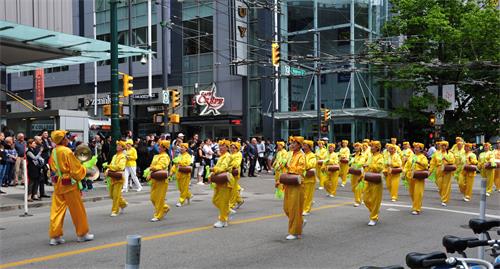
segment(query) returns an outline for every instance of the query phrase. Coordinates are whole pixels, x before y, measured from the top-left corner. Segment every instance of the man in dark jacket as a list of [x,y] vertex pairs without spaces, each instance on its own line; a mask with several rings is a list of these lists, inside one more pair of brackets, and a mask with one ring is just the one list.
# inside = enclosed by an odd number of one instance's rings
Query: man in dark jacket
[[247,155],[250,161],[250,165],[248,175],[250,177],[256,177],[255,174],[255,170],[256,162],[258,157],[257,142],[256,138],[252,138],[250,143],[247,148]]

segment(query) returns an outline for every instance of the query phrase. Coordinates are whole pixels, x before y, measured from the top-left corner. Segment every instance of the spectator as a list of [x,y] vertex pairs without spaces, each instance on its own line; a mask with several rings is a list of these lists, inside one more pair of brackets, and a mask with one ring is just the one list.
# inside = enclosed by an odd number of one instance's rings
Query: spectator
[[111,136],[108,135],[104,141],[103,146],[102,152],[103,156],[103,163],[106,162],[109,164],[111,160],[111,152],[110,147],[112,140]]
[[258,156],[257,144],[257,140],[256,138],[252,138],[251,141],[252,142],[248,145],[246,153],[249,159],[250,164],[249,169],[248,176],[251,177],[256,177],[255,172],[255,168]]
[[204,157],[205,157],[203,149],[204,145],[203,141],[200,141],[200,143],[197,143],[197,147],[195,151],[194,161],[195,165],[194,174],[196,176],[198,185],[204,185],[204,181],[205,167],[205,161]]
[[17,153],[17,156],[15,164],[15,173],[13,183],[14,185],[18,185],[20,178],[21,184],[24,184],[24,177],[26,164],[25,161],[25,154],[27,149],[26,147],[26,143],[23,138],[25,138],[23,133],[18,133],[17,138],[15,142],[15,149]]
[[44,165],[44,159],[40,156],[42,155],[42,151],[40,147],[39,148],[35,139],[29,139],[27,144],[28,146],[27,154],[28,182],[28,201],[31,202],[34,200],[39,200],[38,195],[37,195],[40,182],[41,174],[41,169]]
[[6,165],[5,160],[6,160],[4,148],[5,147],[4,144],[5,136],[3,132],[0,132],[0,194],[5,194],[5,193],[1,188],[3,184],[3,176]]
[[266,170],[269,172],[267,173],[271,173],[272,161],[273,163],[275,149],[275,145],[268,139],[265,143],[265,154],[266,166]]
[[258,144],[257,143],[258,160],[260,168],[258,172],[260,173],[262,170],[266,169],[267,172],[267,169],[265,157],[265,144],[264,140],[260,140]]
[[[47,130],[42,130],[41,135],[41,140],[42,155],[41,155],[44,160],[45,165],[43,167],[41,173],[40,188],[44,188],[44,184],[48,184],[50,185],[52,184],[50,180],[49,179],[48,173],[49,169],[48,163],[53,147],[54,149],[54,145],[51,140],[51,139]],[[40,194],[42,198],[46,198],[51,197],[42,192]]]
[[212,143],[211,139],[205,139],[205,140],[204,144],[202,148],[205,164],[206,165],[210,166],[208,167],[213,167],[214,163],[213,162],[213,158],[214,152],[212,149]]
[[429,144],[429,148],[427,152],[427,158],[430,158],[428,159],[432,158],[433,155],[436,150],[434,143],[430,143],[432,144]]
[[15,169],[15,165],[17,158],[17,152],[14,147],[14,142],[13,138],[9,136],[5,138],[4,142],[5,142],[4,146],[5,166],[3,175],[2,184],[3,187],[14,186],[12,183],[13,176],[13,172]]
[[73,133],[74,134],[70,134],[70,139],[69,139],[70,141],[68,145],[69,148],[73,151],[75,150],[78,144],[77,141],[78,135]]
[[34,139],[35,140],[37,149],[40,153],[40,161],[39,159],[40,172],[39,185],[38,183],[39,189],[39,193],[38,197],[41,199],[42,198],[49,198],[50,196],[45,194],[45,183],[46,177],[48,180],[47,172],[49,168],[48,167],[48,158],[47,161],[46,161],[43,155],[44,149],[43,140],[41,136],[35,136]]

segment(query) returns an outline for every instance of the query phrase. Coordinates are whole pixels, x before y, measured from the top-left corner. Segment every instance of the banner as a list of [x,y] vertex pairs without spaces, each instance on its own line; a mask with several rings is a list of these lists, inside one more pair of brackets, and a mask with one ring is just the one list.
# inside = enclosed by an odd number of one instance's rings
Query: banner
[[36,69],[34,75],[34,96],[35,94],[34,101],[34,105],[40,108],[44,108],[45,103],[44,102],[44,69]]

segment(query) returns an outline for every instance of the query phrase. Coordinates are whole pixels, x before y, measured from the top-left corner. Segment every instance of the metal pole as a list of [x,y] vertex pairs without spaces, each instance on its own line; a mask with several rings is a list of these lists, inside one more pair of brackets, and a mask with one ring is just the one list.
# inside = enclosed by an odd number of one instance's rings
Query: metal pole
[[[132,28],[132,20],[131,16],[132,12],[131,13],[132,7],[132,0],[128,0],[128,42],[129,46],[132,46],[132,37],[133,33]],[[128,121],[129,130],[133,131],[133,125],[134,127],[133,120],[134,116],[133,97],[129,95],[128,99],[129,103],[129,123]],[[129,75],[133,76],[133,64],[132,57],[128,57],[128,64],[129,72],[128,70]]]
[[[94,116],[97,116],[98,112],[97,101],[98,96],[97,77],[97,62],[94,62],[93,67],[94,65]],[[95,1],[93,1],[93,35],[95,40],[96,38],[96,32],[97,34],[96,27],[96,14]]]
[[[167,32],[168,28],[164,25],[162,28],[162,82],[163,82],[162,86],[163,90],[167,90],[168,86],[168,69],[167,46],[168,42],[167,37]],[[168,22],[167,9],[167,0],[161,0],[162,20],[163,25]],[[168,133],[168,125],[169,121],[168,114],[168,105],[164,105],[164,133]]]
[[[486,181],[485,179],[481,179],[481,185],[480,204],[480,211],[479,218],[481,219],[485,219],[486,211]],[[478,258],[480,259],[484,259],[484,246],[482,246],[478,248]],[[484,234],[480,234],[480,240],[484,240],[486,239]]]
[[[150,51],[151,53],[152,47],[152,26],[151,28],[152,20],[152,11],[151,0],[147,0],[147,10],[148,14],[147,17],[148,37],[147,35],[148,51]],[[148,93],[151,98],[152,96],[152,55],[150,52],[148,55]]]
[[[276,128],[275,111],[278,111],[279,103],[278,97],[279,91],[279,79],[280,81],[279,74],[280,67],[279,65],[274,67],[275,78],[274,79],[274,95],[272,98],[272,112],[271,110],[272,118],[272,143],[276,143]],[[276,44],[280,44],[279,41],[279,25],[278,0],[274,0],[274,41]],[[281,47],[278,48],[281,50]]]
[[[110,0],[110,11],[111,45],[111,109],[111,117],[112,137],[114,141],[119,140],[121,135],[120,129],[119,110],[119,87],[118,66],[118,42],[117,19],[117,6],[118,0]],[[116,151],[116,143],[111,143],[111,152],[113,155]]]
[[127,238],[127,245],[126,260],[125,269],[138,269],[140,265],[141,240],[141,236],[139,235],[128,235]]
[[319,128],[318,129],[318,140],[322,139],[321,138],[321,123],[322,119],[321,114],[321,98],[322,100],[321,93],[321,64],[319,59],[320,57],[320,32],[315,31],[315,33],[317,37],[316,54],[316,58],[317,78],[316,83],[317,81],[317,119]]
[[24,171],[23,175],[24,181],[24,213],[19,217],[23,217],[34,216],[28,213],[28,189],[29,181],[27,169],[27,164],[26,149],[26,145],[24,149],[25,154],[24,159]]

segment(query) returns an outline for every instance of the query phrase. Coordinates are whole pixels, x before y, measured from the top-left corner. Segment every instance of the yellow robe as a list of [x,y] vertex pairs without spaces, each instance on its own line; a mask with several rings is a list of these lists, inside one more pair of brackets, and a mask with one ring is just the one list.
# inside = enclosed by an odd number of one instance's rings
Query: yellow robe
[[408,159],[405,165],[405,170],[407,180],[408,178],[409,188],[409,193],[412,200],[412,211],[420,212],[422,207],[423,198],[425,187],[425,180],[414,179],[413,176],[414,172],[417,171],[427,170],[428,166],[428,162],[427,157],[422,153],[417,154],[413,154],[411,158]]
[[[89,232],[88,220],[85,209],[78,186],[78,184],[72,184],[66,185],[68,181],[65,180],[65,186],[62,179],[71,179],[78,181],[82,180],[85,176],[86,170],[76,158],[72,151],[68,148],[64,146],[57,146],[54,151],[49,161],[50,169],[55,172],[58,178],[57,183],[54,184],[54,191],[52,195],[52,201],[50,213],[49,238],[55,238],[63,235],[63,227],[66,210],[69,209],[73,223],[75,227],[77,236],[83,236]],[[59,177],[54,158],[57,158],[58,166],[62,177]]]
[[218,173],[228,172],[230,179],[229,183],[220,184],[216,184],[212,201],[215,206],[219,211],[219,215],[218,219],[222,222],[227,222],[229,218],[230,205],[229,204],[231,196],[232,190],[235,186],[234,184],[234,180],[231,174],[232,169],[231,162],[231,153],[227,152],[220,157],[213,169],[214,174],[220,174]]
[[[303,214],[304,196],[304,183],[296,186],[292,185],[285,185],[285,191],[283,209],[289,220],[288,225],[288,233],[292,235],[301,235],[303,226],[303,219],[302,212]],[[300,150],[296,152],[290,153],[291,157],[287,163],[284,172],[303,176],[304,171],[305,173],[306,165],[305,154]]]
[[405,168],[406,166],[406,162],[411,159],[414,154],[412,150],[409,148],[407,149],[402,150],[401,155],[402,163],[402,167]]
[[233,170],[237,168],[238,172],[237,176],[234,176],[235,187],[232,188],[232,192],[230,202],[230,208],[233,208],[237,206],[237,204],[244,202],[240,194],[240,192],[241,188],[239,184],[240,176],[241,170],[240,172],[241,164],[243,159],[242,154],[239,150],[238,152],[231,154],[231,166]]
[[[379,217],[379,213],[382,199],[383,191],[383,183],[373,183],[366,181],[366,186],[365,191],[363,197],[365,204],[368,209],[370,213],[370,220],[377,221]],[[383,155],[380,153],[374,153],[368,161],[367,164],[366,172],[382,173],[385,167]]]
[[[166,195],[168,188],[168,178],[158,180],[154,179],[149,179],[152,181],[151,188],[150,199],[153,205],[154,209],[154,214],[153,218],[162,219],[166,213],[170,210],[169,206],[165,202]],[[170,162],[170,157],[164,152],[158,154],[154,156],[151,164],[149,168],[152,171],[164,170],[168,170]]]
[[[112,200],[112,213],[118,214],[120,209],[126,207],[128,203],[122,196],[121,192],[124,182],[123,176],[120,178],[111,178],[111,182],[109,192],[110,196]],[[126,155],[122,152],[117,152],[113,157],[108,167],[108,171],[122,172],[122,174],[125,169],[127,160]]]
[[[312,203],[314,195],[316,180],[315,176],[311,177],[304,177],[304,204],[303,208],[304,212],[309,213],[310,213],[312,207]],[[308,170],[315,169],[317,164],[317,162],[315,154],[311,152],[305,154],[306,164],[306,171]],[[318,172],[317,170],[316,173]]]
[[448,203],[451,195],[451,182],[452,172],[447,172],[443,171],[443,167],[448,164],[450,165],[455,163],[455,159],[453,154],[449,152],[436,151],[433,155],[430,164],[430,172],[436,171],[436,183],[438,187],[440,196],[443,203]]
[[283,190],[283,185],[279,183],[279,179],[286,165],[287,159],[288,161],[289,156],[288,152],[284,149],[283,149],[279,151],[278,151],[275,159],[273,165],[275,176],[274,174],[275,182],[275,183],[280,190]]
[[338,155],[336,152],[332,152],[330,153],[329,154],[328,161],[324,163],[324,164],[322,168],[326,172],[327,176],[324,186],[328,194],[333,195],[335,196],[336,194],[340,170],[339,170],[332,172],[327,171],[327,166],[330,165],[339,165],[339,160]]
[[[340,169],[339,176],[340,176],[342,180],[342,184],[345,185],[347,181],[347,177],[349,168],[349,164],[340,162]],[[350,155],[350,151],[348,147],[342,147],[339,151],[338,157],[339,155],[339,160],[344,159],[349,160]]]
[[455,165],[457,166],[457,170],[454,173],[455,180],[456,180],[459,186],[459,189],[462,194],[465,194],[465,180],[464,176],[463,169],[466,163],[466,154],[464,149],[463,147],[460,151],[457,146],[454,151],[449,151],[454,155],[455,161]]
[[127,167],[135,167],[137,166],[136,162],[137,158],[138,158],[136,149],[134,147],[130,147],[132,148],[126,150],[127,157],[126,166]]
[[[461,174],[461,181],[459,181],[459,187],[461,192],[463,193],[465,198],[470,199],[471,199],[472,195],[472,190],[476,173],[475,171],[466,171],[462,169]],[[477,165],[478,163],[476,156],[473,152],[464,153],[465,155],[465,161],[464,166],[465,164],[470,165]]]
[[179,155],[176,161],[178,161],[177,162],[174,169],[176,174],[176,179],[178,184],[178,188],[180,192],[180,195],[178,201],[180,204],[184,204],[185,201],[191,199],[192,195],[189,189],[189,185],[191,177],[191,173],[185,173],[178,171],[178,167],[181,166],[191,166],[192,164],[192,156],[187,152],[184,153]]
[[[493,187],[495,179],[495,172],[498,168],[498,166],[495,170],[495,168],[484,168],[484,176],[486,180],[486,192],[490,195],[493,191]],[[485,153],[483,157],[482,164],[483,168],[487,163],[494,163],[495,161],[495,154],[493,151],[489,151]]]
[[[316,175],[319,182],[320,187],[324,187],[324,184],[327,178],[326,170],[322,169],[323,165],[317,164],[316,167]],[[322,160],[325,162],[326,161],[327,161],[329,154],[327,149],[323,147],[323,148],[318,149],[315,154],[316,156],[317,161]]]
[[[360,204],[361,202],[362,195],[363,191],[362,189],[358,189],[357,187],[361,179],[362,175],[352,175],[351,173],[351,191],[352,191],[354,195],[354,199],[355,203]],[[351,167],[358,169],[362,168],[366,163],[367,162],[366,155],[364,154],[360,151],[359,153],[355,153],[353,161],[351,165]]]
[[396,153],[392,154],[388,153],[386,164],[386,180],[387,188],[390,193],[391,197],[391,199],[396,200],[398,199],[399,181],[400,181],[401,173],[396,174],[392,174],[391,171],[392,168],[402,168],[402,161],[399,154]]
[[[500,167],[496,167],[494,174],[494,180],[496,188],[497,191],[500,192]],[[500,160],[500,149],[495,149],[494,152],[496,162],[499,162]]]

